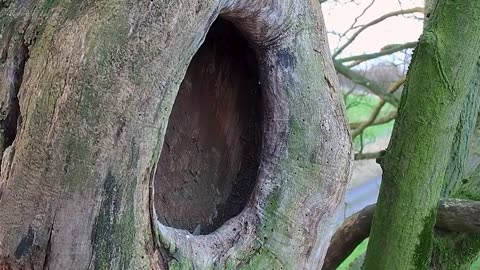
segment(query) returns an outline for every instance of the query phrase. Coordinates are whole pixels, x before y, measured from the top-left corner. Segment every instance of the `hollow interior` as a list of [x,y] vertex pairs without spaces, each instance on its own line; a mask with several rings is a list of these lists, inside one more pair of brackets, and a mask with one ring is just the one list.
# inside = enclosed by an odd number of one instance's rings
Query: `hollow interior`
[[243,210],[254,188],[258,170],[261,140],[261,120],[262,116],[261,99],[258,76],[258,65],[253,51],[241,34],[229,21],[218,19],[212,26],[204,43],[193,58],[178,92],[169,120],[164,142],[155,177],[155,206],[160,222],[172,227],[188,230],[195,234],[207,234],[215,230],[228,220]]

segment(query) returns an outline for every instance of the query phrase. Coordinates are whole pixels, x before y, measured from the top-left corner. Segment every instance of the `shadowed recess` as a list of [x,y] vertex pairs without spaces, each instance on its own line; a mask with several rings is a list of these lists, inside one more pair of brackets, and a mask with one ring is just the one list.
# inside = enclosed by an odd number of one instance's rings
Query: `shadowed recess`
[[219,18],[212,26],[204,43],[193,58],[182,83],[170,116],[164,142],[155,177],[155,206],[160,222],[172,227],[188,230],[195,234],[207,234],[218,228],[229,219],[238,214],[244,209],[255,185],[258,170],[261,140],[261,123],[262,115],[260,87],[258,81],[258,65],[253,51],[241,34],[230,22]]

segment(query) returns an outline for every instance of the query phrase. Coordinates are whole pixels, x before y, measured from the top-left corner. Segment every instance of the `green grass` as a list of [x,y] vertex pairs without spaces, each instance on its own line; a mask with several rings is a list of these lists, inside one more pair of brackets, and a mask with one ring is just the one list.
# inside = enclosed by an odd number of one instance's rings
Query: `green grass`
[[367,238],[359,245],[357,247],[352,253],[337,269],[338,270],[348,270],[351,263],[355,261],[355,259],[361,255],[366,252],[368,242],[368,238]]
[[[349,123],[355,122],[359,122],[368,120],[376,105],[378,104],[379,100],[377,97],[369,95],[357,95],[351,94],[345,99],[347,110],[347,115]],[[382,125],[374,126],[369,127],[364,130],[363,134],[363,138],[364,144],[371,143],[375,141],[379,138],[385,137],[390,135],[392,131],[394,121],[390,121],[390,122]],[[391,104],[386,104],[382,109],[378,117],[382,117],[382,116],[395,109]],[[354,141],[356,149],[359,149],[361,144],[360,141],[361,139],[359,135]]]

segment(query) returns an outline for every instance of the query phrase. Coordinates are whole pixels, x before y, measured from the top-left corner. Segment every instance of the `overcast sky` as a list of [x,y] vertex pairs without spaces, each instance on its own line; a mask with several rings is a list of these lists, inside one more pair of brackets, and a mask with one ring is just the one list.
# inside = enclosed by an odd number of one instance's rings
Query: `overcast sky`
[[[422,21],[411,17],[397,16],[388,19],[364,31],[350,46],[342,55],[345,56],[367,52],[376,52],[386,45],[402,43],[418,40],[422,30]],[[356,3],[345,0],[339,0],[344,4],[330,0],[322,5],[325,19],[328,31],[333,31],[342,33],[350,27],[355,20],[372,0],[355,0]],[[402,9],[406,9],[423,6],[423,0],[376,0],[370,9],[359,19],[357,24],[364,24],[369,22],[384,14]],[[329,34],[330,49],[334,50],[339,44],[338,36]],[[417,17],[422,17],[420,13],[416,13]],[[346,40],[342,40],[339,45],[343,44]]]

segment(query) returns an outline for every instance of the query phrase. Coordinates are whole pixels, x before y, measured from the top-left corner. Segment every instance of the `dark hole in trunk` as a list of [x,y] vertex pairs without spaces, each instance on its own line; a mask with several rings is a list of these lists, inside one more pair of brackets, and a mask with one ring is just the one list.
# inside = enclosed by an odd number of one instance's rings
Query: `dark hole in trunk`
[[170,116],[163,147],[155,177],[155,206],[160,222],[172,227],[188,230],[195,234],[208,234],[218,228],[229,219],[238,214],[244,209],[255,185],[259,163],[261,136],[262,103],[258,75],[258,66],[254,52],[238,30],[229,22],[219,18],[212,26],[204,43],[193,58],[182,83]]

